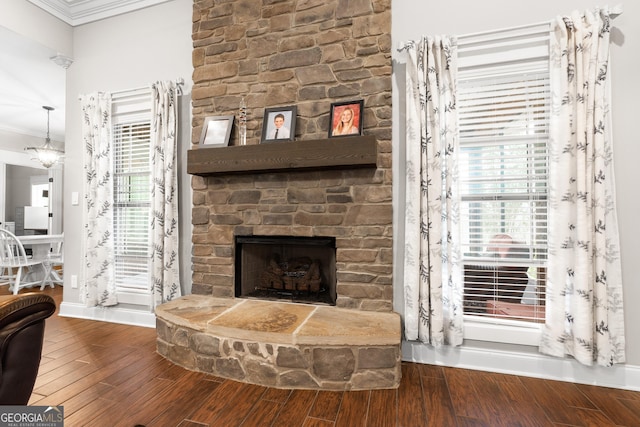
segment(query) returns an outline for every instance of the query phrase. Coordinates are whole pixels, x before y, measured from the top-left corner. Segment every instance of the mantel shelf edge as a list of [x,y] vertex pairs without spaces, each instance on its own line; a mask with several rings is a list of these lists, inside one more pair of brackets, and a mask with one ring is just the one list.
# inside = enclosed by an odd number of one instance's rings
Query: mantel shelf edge
[[375,136],[367,135],[315,140],[290,141],[266,143],[255,145],[204,148],[200,147],[188,150],[187,157],[187,173],[194,175],[207,176],[223,174],[253,173],[307,169],[377,167],[377,145]]

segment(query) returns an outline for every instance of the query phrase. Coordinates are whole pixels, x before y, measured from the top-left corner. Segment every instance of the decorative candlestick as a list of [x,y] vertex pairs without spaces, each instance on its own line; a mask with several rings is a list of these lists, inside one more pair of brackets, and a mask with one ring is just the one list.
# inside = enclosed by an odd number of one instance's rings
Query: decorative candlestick
[[240,102],[239,111],[239,145],[247,145],[246,136],[247,128],[246,130],[247,114],[247,109],[244,96],[242,97]]

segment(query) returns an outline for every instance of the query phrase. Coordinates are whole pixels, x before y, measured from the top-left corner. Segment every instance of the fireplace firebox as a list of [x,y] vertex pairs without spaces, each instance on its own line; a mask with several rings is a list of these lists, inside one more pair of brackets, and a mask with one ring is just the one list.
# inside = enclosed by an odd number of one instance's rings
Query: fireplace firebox
[[235,236],[235,296],[241,298],[273,300],[282,300],[299,303],[335,305],[336,299],[336,245],[335,238],[329,237],[258,236]]

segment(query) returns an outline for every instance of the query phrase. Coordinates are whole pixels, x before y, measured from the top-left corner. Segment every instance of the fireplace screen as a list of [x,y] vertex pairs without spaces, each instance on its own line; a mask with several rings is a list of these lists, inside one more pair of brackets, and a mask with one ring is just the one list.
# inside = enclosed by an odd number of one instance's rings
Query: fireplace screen
[[336,291],[335,238],[325,237],[254,236],[236,236],[235,281],[235,289],[236,297],[276,300],[287,300],[293,302],[335,305]]

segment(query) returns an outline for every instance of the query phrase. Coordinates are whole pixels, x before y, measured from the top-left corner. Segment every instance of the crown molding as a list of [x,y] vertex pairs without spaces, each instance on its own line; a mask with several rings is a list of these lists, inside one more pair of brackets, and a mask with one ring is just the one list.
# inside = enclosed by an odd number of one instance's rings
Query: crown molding
[[172,0],[27,0],[42,9],[72,26],[76,26],[88,23],[137,10]]

